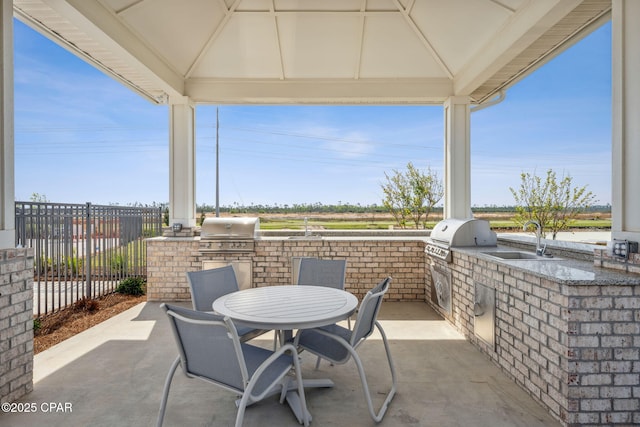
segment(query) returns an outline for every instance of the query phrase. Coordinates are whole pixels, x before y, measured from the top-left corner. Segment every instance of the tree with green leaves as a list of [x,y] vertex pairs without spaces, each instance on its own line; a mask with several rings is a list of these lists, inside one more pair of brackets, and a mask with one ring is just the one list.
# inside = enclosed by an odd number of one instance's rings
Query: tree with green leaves
[[509,188],[516,202],[516,213],[514,220],[521,225],[530,220],[536,220],[541,226],[542,236],[545,236],[547,231],[551,233],[555,241],[558,232],[569,228],[570,223],[577,215],[590,207],[595,201],[595,197],[592,192],[587,191],[587,186],[577,187],[573,185],[571,176],[567,175],[558,180],[554,171],[549,168],[545,178],[522,172],[520,189]]
[[30,199],[31,202],[35,202],[42,203],[48,202],[48,200],[45,194],[41,194],[33,192],[30,198]]
[[389,175],[385,172],[386,183],[381,185],[384,194],[383,205],[391,214],[400,227],[405,228],[410,219],[418,229],[420,224],[424,226],[433,208],[442,198],[444,194],[444,188],[442,182],[435,173],[428,167],[426,172],[422,172],[409,161],[406,171],[393,170],[393,174]]

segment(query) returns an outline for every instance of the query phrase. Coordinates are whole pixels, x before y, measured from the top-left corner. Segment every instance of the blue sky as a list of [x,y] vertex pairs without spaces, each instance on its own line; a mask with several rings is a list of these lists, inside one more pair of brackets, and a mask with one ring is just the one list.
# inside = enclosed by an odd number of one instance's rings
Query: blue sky
[[[19,22],[15,20],[15,124],[16,200],[28,200],[35,192],[54,202],[116,204],[168,202],[168,107],[152,104]],[[220,203],[226,205],[323,203],[381,204],[384,173],[404,169],[409,161],[422,170],[429,167],[443,177],[443,111],[441,106],[285,106],[220,106]],[[511,88],[504,102],[471,114],[472,206],[511,205],[515,202],[508,187],[518,188],[522,171],[544,176],[552,168],[558,176],[571,175],[575,185],[584,185],[595,194],[598,204],[611,203],[611,119],[610,24],[604,26]],[[215,203],[215,128],[216,106],[197,107],[197,203]]]

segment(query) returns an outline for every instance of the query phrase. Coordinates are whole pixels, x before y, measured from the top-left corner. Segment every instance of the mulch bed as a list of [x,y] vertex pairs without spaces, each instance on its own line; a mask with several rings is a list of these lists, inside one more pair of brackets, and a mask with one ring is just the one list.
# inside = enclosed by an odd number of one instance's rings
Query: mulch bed
[[34,354],[41,352],[77,334],[102,322],[146,300],[146,295],[136,296],[115,293],[93,300],[80,300],[70,307],[54,314],[39,319],[40,327],[34,331]]

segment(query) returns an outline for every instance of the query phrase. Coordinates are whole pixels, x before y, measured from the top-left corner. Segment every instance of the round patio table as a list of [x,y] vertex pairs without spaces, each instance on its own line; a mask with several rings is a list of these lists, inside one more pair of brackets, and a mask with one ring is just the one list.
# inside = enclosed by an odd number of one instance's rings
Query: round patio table
[[212,308],[217,313],[229,317],[235,322],[258,329],[290,330],[297,329],[306,329],[328,325],[346,319],[354,313],[358,304],[357,298],[352,294],[343,290],[321,286],[301,285],[282,285],[247,289],[225,295],[214,301]]
[[[358,304],[357,298],[348,292],[338,289],[320,286],[306,285],[284,285],[247,289],[227,294],[215,300],[212,306],[214,312],[229,317],[235,322],[257,329],[272,329],[280,333],[280,341],[284,342],[283,331],[290,331],[294,329],[306,329],[328,325],[346,319],[355,312]],[[303,415],[300,410],[300,399],[296,390],[297,385],[291,381],[287,386],[286,399],[299,422],[303,424]],[[333,387],[333,382],[328,379],[303,380],[305,388]],[[310,422],[312,417],[308,410],[306,416]]]

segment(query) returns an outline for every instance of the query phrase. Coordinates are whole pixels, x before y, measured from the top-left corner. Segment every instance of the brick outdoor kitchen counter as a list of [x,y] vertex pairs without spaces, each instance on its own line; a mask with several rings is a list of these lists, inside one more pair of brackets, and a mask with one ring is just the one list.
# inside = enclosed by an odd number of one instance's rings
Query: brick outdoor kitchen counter
[[[634,253],[628,261],[615,259],[603,248],[580,253],[572,248],[581,245],[561,244],[553,251],[556,257],[546,260],[515,260],[497,259],[483,252],[502,250],[521,250],[525,247],[515,240],[514,245],[489,248],[457,248],[453,250],[451,264],[433,257],[429,262],[432,266],[451,273],[451,307],[449,312],[433,304],[445,318],[464,334],[466,338],[487,355],[565,425],[640,424],[640,275],[639,256]],[[478,336],[474,324],[479,314],[476,297],[480,290],[494,293],[494,341]]]
[[[640,273],[640,258],[634,253],[629,261],[621,262],[609,256],[605,248],[592,245],[547,241],[555,259],[539,261],[498,260],[480,252],[503,250],[532,251],[532,238],[498,237],[498,247],[452,248],[451,263],[425,254],[426,233],[351,233],[308,237],[298,234],[268,235],[262,232],[247,251],[232,247],[229,251],[211,252],[203,251],[200,237],[161,237],[148,239],[148,300],[190,300],[185,272],[227,263],[243,264],[249,268],[248,286],[256,287],[291,284],[295,259],[300,257],[347,258],[346,289],[361,298],[372,285],[390,274],[394,280],[387,297],[391,301],[426,301],[473,344],[565,425],[640,424]],[[490,340],[478,336],[475,329],[477,311],[476,296],[479,288],[494,294],[495,304],[491,311]],[[450,278],[450,303],[446,311],[437,301],[433,275],[436,268]]]

